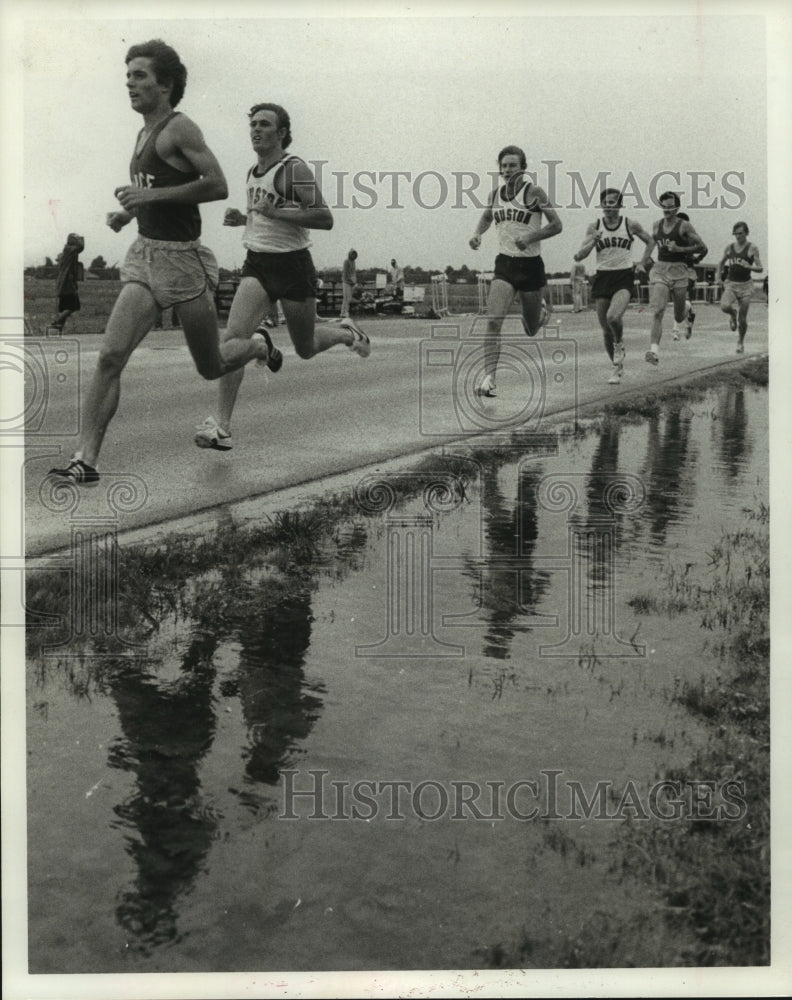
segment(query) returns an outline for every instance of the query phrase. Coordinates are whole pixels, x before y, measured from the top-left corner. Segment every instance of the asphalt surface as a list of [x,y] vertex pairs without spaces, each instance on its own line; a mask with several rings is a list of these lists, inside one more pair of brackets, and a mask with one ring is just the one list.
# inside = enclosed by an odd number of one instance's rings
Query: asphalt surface
[[272,334],[286,359],[277,375],[249,365],[239,396],[233,424],[234,449],[224,453],[199,449],[193,442],[195,427],[216,410],[216,387],[197,376],[179,330],[152,332],[133,356],[122,377],[121,402],[107,433],[99,464],[102,481],[94,488],[55,490],[47,470],[68,460],[77,442],[80,402],[95,366],[99,342],[96,337],[27,343],[26,418],[24,477],[6,476],[6,488],[18,488],[24,494],[24,534],[27,556],[43,555],[69,546],[75,531],[125,531],[163,525],[249,498],[282,495],[284,506],[294,502],[294,487],[302,486],[321,493],[329,477],[422,452],[467,435],[494,434],[520,427],[539,433],[576,412],[631,392],[767,352],[768,312],[765,303],[752,303],[745,356],[735,355],[736,337],[718,308],[698,305],[693,338],[673,343],[668,313],[658,367],[645,363],[650,315],[634,307],[626,314],[626,370],[620,386],[606,384],[611,372],[593,311],[580,314],[556,313],[544,339],[527,340],[514,316],[505,322],[497,398],[482,402],[471,391],[481,367],[482,352],[472,317],[453,317],[443,322],[412,319],[373,320],[362,324],[372,338],[372,355],[364,360],[339,346],[307,362],[295,357],[283,325]]

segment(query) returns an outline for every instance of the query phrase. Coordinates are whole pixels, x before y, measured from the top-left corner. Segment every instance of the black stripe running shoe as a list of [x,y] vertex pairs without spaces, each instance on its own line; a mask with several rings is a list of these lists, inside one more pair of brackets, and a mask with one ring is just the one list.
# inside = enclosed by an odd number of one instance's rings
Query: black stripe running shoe
[[69,481],[79,485],[92,486],[98,484],[99,480],[99,474],[96,469],[88,465],[81,460],[73,458],[66,468],[55,468],[51,469],[49,474],[55,476],[65,481]]
[[262,323],[253,335],[252,339],[256,340],[263,339],[266,343],[268,353],[266,358],[259,358],[255,363],[260,366],[265,365],[271,372],[275,373],[279,371],[283,364],[283,356],[279,349],[275,347],[267,330]]

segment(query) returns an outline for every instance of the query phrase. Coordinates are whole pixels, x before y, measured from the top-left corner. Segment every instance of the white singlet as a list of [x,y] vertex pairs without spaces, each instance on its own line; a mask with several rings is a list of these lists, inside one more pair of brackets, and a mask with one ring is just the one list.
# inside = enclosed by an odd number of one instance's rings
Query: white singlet
[[505,186],[499,187],[493,194],[491,208],[499,242],[499,253],[514,257],[540,257],[541,245],[539,241],[531,243],[523,250],[516,246],[515,240],[536,231],[541,227],[542,215],[541,207],[534,186],[528,181],[512,198],[505,197]]
[[310,247],[309,229],[288,222],[270,218],[254,210],[254,206],[266,199],[277,206],[299,206],[298,202],[287,200],[279,194],[274,185],[275,177],[287,162],[300,159],[287,153],[283,158],[261,175],[257,174],[257,165],[248,170],[247,181],[247,218],[243,243],[246,248],[255,252],[286,252]]
[[625,270],[633,267],[631,248],[635,237],[630,231],[626,216],[620,216],[618,223],[614,229],[609,228],[603,219],[598,219],[596,223],[596,238],[597,270]]

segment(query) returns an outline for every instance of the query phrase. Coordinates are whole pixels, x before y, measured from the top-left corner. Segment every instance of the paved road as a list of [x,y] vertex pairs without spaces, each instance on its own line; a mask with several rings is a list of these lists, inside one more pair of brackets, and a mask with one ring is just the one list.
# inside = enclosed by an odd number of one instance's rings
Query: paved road
[[[417,452],[467,432],[500,430],[519,425],[541,432],[552,415],[573,413],[576,404],[589,404],[733,360],[736,340],[718,309],[701,306],[692,341],[672,342],[668,320],[658,369],[644,362],[649,316],[632,309],[627,316],[627,368],[621,387],[608,386],[609,368],[593,314],[559,314],[561,329],[543,341],[529,342],[520,331],[518,318],[507,319],[498,398],[481,405],[469,392],[482,355],[470,335],[471,317],[440,326],[419,320],[376,320],[368,324],[373,346],[371,358],[363,361],[341,347],[307,363],[292,353],[284,327],[274,334],[286,357],[283,369],[275,376],[251,366],[247,370],[235,416],[233,450],[227,453],[199,450],[193,443],[194,426],[215,409],[216,387],[197,377],[179,331],[154,332],[134,355],[123,377],[120,408],[108,431],[99,466],[105,481],[95,490],[81,490],[76,508],[68,495],[53,496],[46,470],[71,454],[75,441],[78,396],[87,386],[96,358],[97,338],[84,338],[75,357],[55,359],[50,341],[42,349],[46,379],[29,379],[29,402],[44,397],[46,405],[28,407],[35,420],[42,420],[40,432],[27,436],[24,486],[27,550],[33,556],[68,546],[72,532],[83,522],[95,526],[104,518],[122,530],[166,522],[189,514]],[[752,308],[747,355],[767,351],[767,307],[756,302]]]

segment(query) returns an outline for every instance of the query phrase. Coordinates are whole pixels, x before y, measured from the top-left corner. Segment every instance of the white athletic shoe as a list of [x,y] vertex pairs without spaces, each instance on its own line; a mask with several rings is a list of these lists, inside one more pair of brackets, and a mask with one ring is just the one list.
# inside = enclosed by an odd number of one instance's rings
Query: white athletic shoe
[[614,370],[608,380],[608,384],[620,384],[622,376],[622,370],[621,366],[617,366]]
[[205,419],[204,423],[196,428],[197,432],[194,437],[195,444],[201,448],[224,451],[231,450],[233,446],[232,435],[221,428],[214,417],[210,416]]
[[675,341],[679,341],[680,339],[680,331],[676,328],[674,328],[672,336],[672,340]]
[[350,332],[354,338],[353,342],[348,348],[362,358],[367,358],[370,354],[371,350],[370,339],[350,318],[345,318],[341,320],[340,326]]
[[490,375],[486,375],[476,390],[476,395],[486,397],[493,398],[497,396],[497,392],[494,378]]

